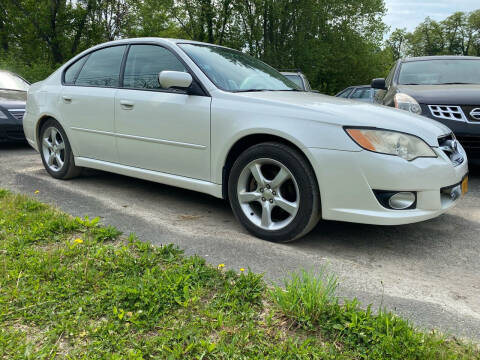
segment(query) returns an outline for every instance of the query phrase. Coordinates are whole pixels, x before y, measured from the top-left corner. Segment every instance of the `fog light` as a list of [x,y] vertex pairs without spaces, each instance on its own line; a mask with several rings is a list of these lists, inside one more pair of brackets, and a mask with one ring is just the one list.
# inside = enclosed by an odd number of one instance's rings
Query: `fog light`
[[416,199],[415,193],[411,192],[398,192],[390,197],[388,201],[389,206],[393,209],[398,210],[402,210],[410,208],[414,203],[415,203]]

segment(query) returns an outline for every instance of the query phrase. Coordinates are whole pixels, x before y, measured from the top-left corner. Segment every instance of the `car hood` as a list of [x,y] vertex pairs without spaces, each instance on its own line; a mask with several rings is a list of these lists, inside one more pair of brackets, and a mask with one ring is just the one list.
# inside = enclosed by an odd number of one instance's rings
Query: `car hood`
[[416,99],[419,103],[431,105],[480,105],[480,84],[457,84],[455,85],[398,85],[398,92],[406,93]]
[[372,127],[386,129],[413,134],[423,139],[431,146],[438,146],[438,137],[452,132],[449,128],[438,122],[425,117],[412,114],[405,111],[378,105],[348,100],[325,95],[307,92],[296,92],[267,91],[263,92],[254,92],[238,93],[239,96],[274,107],[271,112],[275,111],[281,116],[285,116],[287,110],[294,110],[295,118],[313,120],[343,126]]
[[23,91],[5,90],[0,90],[0,106],[7,109],[11,109],[13,108],[17,109],[21,109],[25,108],[27,97],[27,92]]

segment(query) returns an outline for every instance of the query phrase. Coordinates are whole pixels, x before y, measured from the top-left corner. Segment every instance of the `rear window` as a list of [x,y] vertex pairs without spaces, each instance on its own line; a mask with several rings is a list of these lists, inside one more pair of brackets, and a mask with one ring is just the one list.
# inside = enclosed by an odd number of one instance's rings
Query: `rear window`
[[114,46],[94,51],[96,52],[91,53],[79,74],[75,82],[75,85],[87,86],[110,87],[119,87],[120,69],[123,57],[126,46]]

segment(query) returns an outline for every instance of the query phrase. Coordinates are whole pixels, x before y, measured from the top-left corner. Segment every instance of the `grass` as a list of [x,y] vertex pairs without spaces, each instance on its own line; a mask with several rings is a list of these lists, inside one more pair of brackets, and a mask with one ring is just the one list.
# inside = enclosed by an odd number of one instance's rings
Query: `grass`
[[480,359],[478,347],[434,334],[417,331],[406,321],[388,312],[372,313],[369,308],[362,310],[356,301],[340,303],[335,295],[336,279],[325,273],[315,276],[306,272],[295,274],[285,282],[285,287],[267,287],[261,276],[248,271],[226,271],[222,266],[212,267],[199,257],[187,257],[172,245],[156,247],[137,241],[134,236],[124,237],[114,228],[100,226],[96,220],[73,218],[30,198],[0,190],[0,359],[251,359]]

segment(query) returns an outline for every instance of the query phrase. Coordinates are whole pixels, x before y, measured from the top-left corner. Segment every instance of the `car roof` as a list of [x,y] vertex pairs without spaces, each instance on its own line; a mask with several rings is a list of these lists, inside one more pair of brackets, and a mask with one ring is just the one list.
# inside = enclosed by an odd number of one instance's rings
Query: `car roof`
[[402,62],[414,62],[419,61],[438,60],[480,60],[480,57],[468,56],[462,56],[456,55],[458,56],[447,55],[443,55],[445,56],[431,56],[413,57],[402,59]]
[[178,44],[183,43],[203,45],[213,46],[225,48],[224,46],[208,43],[190,40],[170,38],[152,37],[140,37],[136,38],[128,38],[117,40],[112,41],[99,44],[91,48],[91,49],[103,47],[111,45],[118,45],[127,43],[144,42],[156,42],[162,44]]

